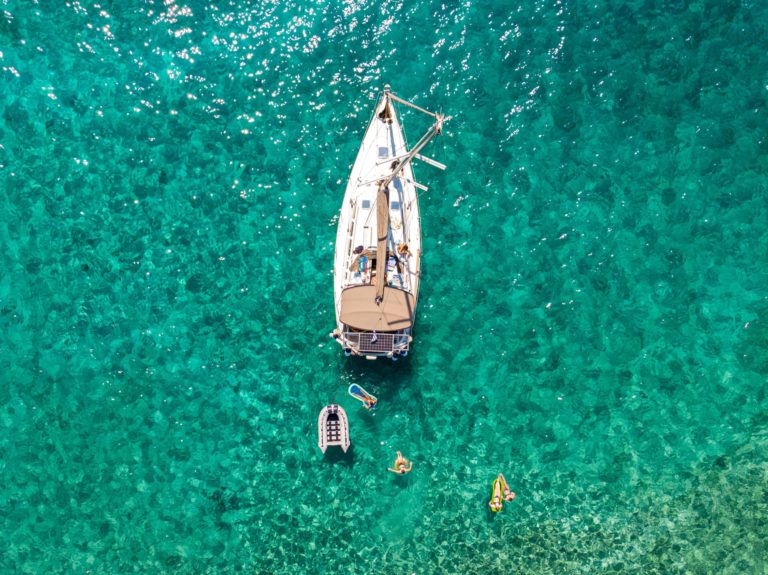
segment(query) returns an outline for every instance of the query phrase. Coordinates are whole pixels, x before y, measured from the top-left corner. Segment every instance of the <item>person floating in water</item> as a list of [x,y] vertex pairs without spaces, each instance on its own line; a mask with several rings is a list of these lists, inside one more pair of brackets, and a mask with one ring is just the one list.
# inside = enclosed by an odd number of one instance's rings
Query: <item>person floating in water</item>
[[488,504],[492,512],[498,512],[503,509],[502,496],[502,488],[500,480],[497,478],[493,482],[491,499]]
[[412,470],[412,462],[403,457],[400,451],[397,451],[397,457],[393,465],[393,468],[388,468],[388,471],[399,474],[406,474]]
[[512,501],[516,496],[516,494],[510,490],[505,478],[500,472],[499,474],[493,483],[491,500],[489,502],[489,506],[492,512],[500,512],[503,508],[503,501]]
[[370,394],[360,386],[356,384],[351,384],[348,389],[349,395],[362,402],[367,410],[374,411],[376,408],[378,401],[376,397]]
[[503,474],[499,473],[498,478],[501,481],[504,492],[504,501],[508,502],[514,500],[516,496],[515,492],[511,491]]
[[375,411],[375,410],[377,406],[377,399],[373,397],[369,396],[370,397],[367,397],[363,400],[365,408],[370,411]]

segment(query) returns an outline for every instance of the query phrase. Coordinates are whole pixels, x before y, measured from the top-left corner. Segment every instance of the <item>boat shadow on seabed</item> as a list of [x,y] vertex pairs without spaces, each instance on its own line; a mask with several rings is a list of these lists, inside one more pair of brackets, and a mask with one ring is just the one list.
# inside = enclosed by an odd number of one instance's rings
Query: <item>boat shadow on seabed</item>
[[352,444],[347,452],[343,452],[341,448],[335,447],[329,447],[323,456],[322,461],[327,464],[332,465],[340,464],[352,468],[355,463],[355,452],[354,447]]

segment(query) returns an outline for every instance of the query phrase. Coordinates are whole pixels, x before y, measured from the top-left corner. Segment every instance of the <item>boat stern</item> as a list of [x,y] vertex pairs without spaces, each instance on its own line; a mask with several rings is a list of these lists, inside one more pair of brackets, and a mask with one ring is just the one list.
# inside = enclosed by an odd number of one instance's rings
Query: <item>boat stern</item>
[[342,324],[330,335],[342,348],[346,356],[359,356],[371,360],[375,360],[381,357],[395,360],[408,355],[412,338],[410,329],[402,330],[395,332],[387,332],[381,333],[369,331],[358,331],[353,329]]

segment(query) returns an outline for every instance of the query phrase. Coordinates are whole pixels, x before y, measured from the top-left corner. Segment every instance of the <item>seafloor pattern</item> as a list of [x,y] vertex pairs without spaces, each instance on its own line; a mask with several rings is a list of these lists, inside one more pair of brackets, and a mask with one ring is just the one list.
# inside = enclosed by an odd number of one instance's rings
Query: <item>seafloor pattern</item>
[[[0,571],[7,573],[106,573],[651,574],[766,573],[768,532],[768,265],[768,141],[766,112],[768,12],[763,3],[730,0],[471,2],[245,2],[41,3],[10,0],[0,12]],[[335,214],[377,90],[387,81],[401,95],[455,116],[429,153],[450,167],[443,173],[421,165],[424,271],[413,354],[397,364],[347,361],[326,334],[334,327],[331,275]],[[322,457],[316,446],[316,413],[333,400],[351,413],[352,453]],[[491,480],[503,470],[519,497],[494,517],[487,509]],[[358,382],[381,399],[373,418],[345,394],[350,382]],[[385,472],[397,449],[415,461],[414,472],[402,478]],[[411,139],[420,131],[419,118],[404,114]]]

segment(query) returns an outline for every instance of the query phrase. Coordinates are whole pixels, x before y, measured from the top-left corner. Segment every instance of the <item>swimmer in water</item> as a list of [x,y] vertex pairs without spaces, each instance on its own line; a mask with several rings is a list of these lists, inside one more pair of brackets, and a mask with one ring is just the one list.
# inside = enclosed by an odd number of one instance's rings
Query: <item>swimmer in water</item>
[[504,491],[504,501],[510,501],[514,500],[516,496],[515,492],[511,491],[503,474],[499,473],[498,478],[500,480],[502,487]]
[[388,468],[388,471],[399,474],[406,474],[412,470],[412,463],[404,457],[402,456],[401,452],[397,451],[397,457],[393,465],[393,468]]

